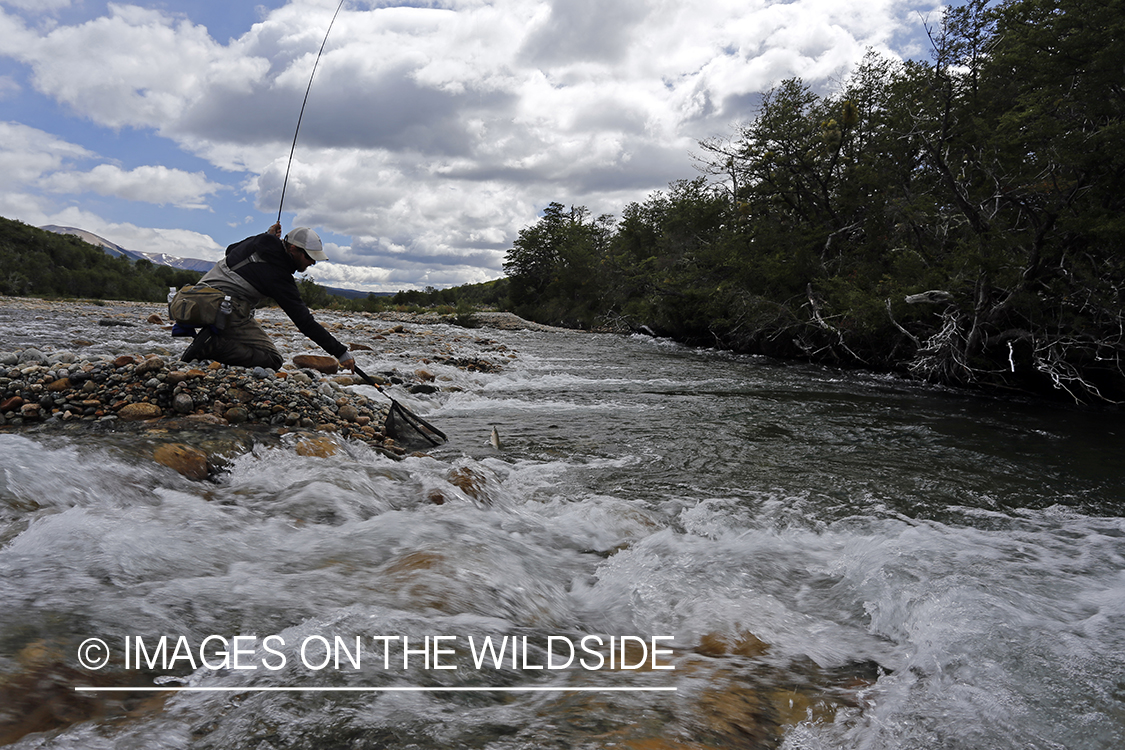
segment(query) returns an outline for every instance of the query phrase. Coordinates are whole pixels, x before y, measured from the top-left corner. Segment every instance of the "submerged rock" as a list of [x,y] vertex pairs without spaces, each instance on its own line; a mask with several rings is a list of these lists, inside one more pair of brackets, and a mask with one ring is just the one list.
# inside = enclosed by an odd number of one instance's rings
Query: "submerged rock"
[[129,403],[121,407],[117,414],[120,419],[127,421],[136,421],[160,418],[163,414],[163,410],[156,404],[141,402],[139,403]]
[[209,472],[207,454],[200,450],[181,443],[165,444],[156,448],[154,452],[154,458],[156,462],[171,468],[187,478],[195,480],[202,480],[207,478]]
[[334,455],[339,451],[340,447],[338,443],[330,437],[317,435],[304,438],[298,442],[295,449],[298,455],[324,458],[330,456]]
[[109,692],[96,694],[77,692],[74,687],[112,687],[116,690],[123,687],[151,687],[153,674],[136,669],[126,670],[116,663],[104,670],[95,672],[77,669],[69,664],[67,655],[75,653],[77,643],[39,640],[22,645],[11,663],[12,670],[0,675],[0,745],[9,745],[30,734],[47,732],[88,720],[134,719],[159,712],[169,694],[144,692]]

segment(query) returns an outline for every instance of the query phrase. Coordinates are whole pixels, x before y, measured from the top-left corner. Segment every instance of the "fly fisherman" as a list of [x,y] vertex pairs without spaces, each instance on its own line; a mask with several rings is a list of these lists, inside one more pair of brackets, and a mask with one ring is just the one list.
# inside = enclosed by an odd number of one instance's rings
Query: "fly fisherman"
[[185,286],[168,305],[173,318],[183,322],[185,304],[192,291],[205,290],[218,297],[229,296],[229,312],[212,312],[211,317],[219,316],[218,325],[205,325],[182,356],[181,360],[211,359],[230,365],[279,369],[283,363],[282,356],[253,316],[254,309],[263,298],[270,297],[277,303],[302,333],[338,360],[343,367],[354,371],[356,361],[348,349],[316,321],[301,297],[292,274],[304,271],[319,261],[328,260],[319,237],[312,229],[304,227],[294,229],[282,239],[280,223],[276,223],[265,233],[251,237],[227,247],[225,256],[205,275],[194,289]]

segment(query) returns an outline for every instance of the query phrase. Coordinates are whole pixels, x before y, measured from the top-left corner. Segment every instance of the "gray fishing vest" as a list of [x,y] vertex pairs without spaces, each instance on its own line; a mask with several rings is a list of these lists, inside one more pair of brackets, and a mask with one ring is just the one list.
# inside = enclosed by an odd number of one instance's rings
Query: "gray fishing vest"
[[221,260],[198,282],[220,290],[231,296],[233,300],[245,303],[235,307],[242,307],[245,317],[253,317],[253,310],[261,301],[265,297],[255,287],[234,271],[252,262],[265,262],[257,251],[235,265],[233,268],[229,267],[225,258]]

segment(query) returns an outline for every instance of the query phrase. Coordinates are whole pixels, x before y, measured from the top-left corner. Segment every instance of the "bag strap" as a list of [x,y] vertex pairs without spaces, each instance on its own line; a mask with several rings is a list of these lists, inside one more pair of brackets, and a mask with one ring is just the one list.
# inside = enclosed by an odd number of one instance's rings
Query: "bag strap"
[[232,266],[228,267],[230,271],[235,271],[253,262],[266,262],[260,255],[259,252],[255,251],[241,261]]

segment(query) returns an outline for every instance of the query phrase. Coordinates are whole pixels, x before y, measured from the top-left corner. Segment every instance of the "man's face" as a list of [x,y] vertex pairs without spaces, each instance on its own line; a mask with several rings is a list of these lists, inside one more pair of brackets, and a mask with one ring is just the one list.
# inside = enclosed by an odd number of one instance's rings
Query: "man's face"
[[298,267],[298,272],[303,272],[316,263],[303,249],[292,244],[288,244],[287,249]]

